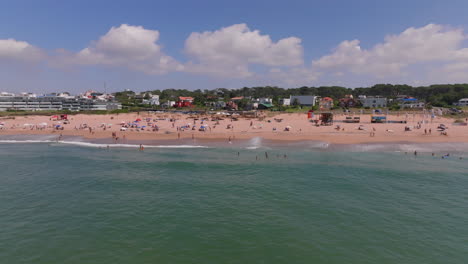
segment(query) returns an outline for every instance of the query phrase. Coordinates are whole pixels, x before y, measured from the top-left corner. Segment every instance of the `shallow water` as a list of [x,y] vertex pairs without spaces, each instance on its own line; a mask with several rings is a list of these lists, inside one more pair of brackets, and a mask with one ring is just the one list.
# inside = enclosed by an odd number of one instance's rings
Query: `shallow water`
[[[108,149],[91,144],[35,143],[14,143],[10,139],[0,144],[0,249],[0,263],[466,263],[468,254],[468,169],[467,154],[463,146],[457,145],[422,146],[407,144],[395,147],[330,146],[315,142],[287,146],[267,145],[259,139],[238,146],[222,147],[199,145],[208,148],[172,147],[147,148],[142,152],[134,148],[117,147]],[[408,151],[427,149],[416,156],[402,153],[406,147]],[[451,151],[451,157],[440,159],[446,151]]]

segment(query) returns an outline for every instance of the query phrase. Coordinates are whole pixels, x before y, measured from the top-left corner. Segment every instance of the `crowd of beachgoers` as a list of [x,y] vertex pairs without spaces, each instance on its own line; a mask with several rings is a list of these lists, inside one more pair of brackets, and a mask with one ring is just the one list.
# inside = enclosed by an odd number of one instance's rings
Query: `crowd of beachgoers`
[[282,113],[274,114],[270,112],[260,113],[255,117],[245,117],[241,115],[229,115],[225,113],[207,114],[191,114],[169,113],[140,112],[134,113],[99,115],[80,114],[64,116],[42,116],[38,115],[7,117],[3,117],[0,121],[0,134],[52,134],[72,136],[79,136],[87,138],[113,138],[117,144],[124,140],[156,140],[190,138],[194,139],[221,140],[233,141],[237,139],[249,139],[255,137],[261,137],[266,139],[287,141],[316,140],[342,144],[376,142],[468,142],[468,128],[465,123],[454,124],[453,119],[422,114],[412,114],[400,113],[387,115],[384,123],[371,123],[371,115],[365,114],[356,114],[357,122],[345,122],[351,119],[348,113],[337,114],[333,115],[333,122],[323,126],[319,121],[320,114],[295,113]]

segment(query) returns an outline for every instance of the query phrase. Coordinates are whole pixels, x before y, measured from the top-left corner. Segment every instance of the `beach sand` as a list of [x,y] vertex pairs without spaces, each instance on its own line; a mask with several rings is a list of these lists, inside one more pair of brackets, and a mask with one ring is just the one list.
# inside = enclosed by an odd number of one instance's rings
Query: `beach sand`
[[[0,130],[0,135],[40,135],[50,134],[59,136],[78,136],[87,139],[111,139],[113,132],[116,136],[115,143],[124,143],[129,141],[173,140],[200,139],[214,141],[232,141],[250,139],[258,137],[276,141],[320,141],[337,144],[380,143],[403,142],[425,143],[446,142],[468,142],[468,126],[455,126],[452,119],[439,117],[424,120],[424,116],[419,114],[409,114],[389,115],[387,120],[392,121],[406,120],[408,123],[394,123],[372,124],[370,115],[356,115],[361,117],[361,123],[345,123],[341,122],[347,117],[343,114],[334,115],[335,124],[328,126],[316,126],[307,117],[306,113],[278,114],[272,117],[272,113],[266,113],[269,117],[259,118],[238,118],[237,122],[228,117],[223,117],[217,125],[215,121],[211,121],[213,116],[195,116],[167,113],[152,113],[142,112],[138,113],[103,115],[90,115],[78,114],[69,116],[69,124],[65,124],[61,121],[52,121],[50,116],[17,116],[13,119],[3,118],[4,128]],[[121,127],[120,123],[130,123],[140,118],[139,126],[147,126],[144,130],[129,127],[126,131],[120,131]],[[448,126],[447,135],[443,135],[436,129],[440,123]],[[208,117],[209,121],[202,123],[208,127],[205,131],[199,131],[202,117]],[[176,129],[185,125],[196,126],[196,130],[188,129],[183,131]],[[159,127],[159,131],[153,131],[146,121],[147,119]],[[46,129],[38,130],[37,126],[42,123],[47,123]],[[63,126],[63,130],[53,129],[56,124]],[[405,131],[406,126],[412,127],[412,131]],[[420,129],[416,129],[418,122],[422,123]],[[85,123],[88,128],[80,129]],[[290,131],[285,131],[285,127],[290,127]],[[176,122],[170,122],[171,117]],[[359,125],[364,130],[358,130]],[[275,121],[282,118],[281,122]],[[335,129],[338,124],[340,129]],[[372,131],[375,135],[371,136]]]

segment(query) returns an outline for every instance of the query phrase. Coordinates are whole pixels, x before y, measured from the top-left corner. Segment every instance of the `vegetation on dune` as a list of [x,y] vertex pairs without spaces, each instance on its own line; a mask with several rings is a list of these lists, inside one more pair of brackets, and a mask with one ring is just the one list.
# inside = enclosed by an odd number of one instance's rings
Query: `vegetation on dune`
[[[407,85],[379,84],[370,87],[349,88],[338,86],[332,86],[310,87],[305,86],[297,88],[282,88],[273,86],[253,87],[245,87],[238,89],[229,89],[221,88],[210,90],[197,90],[191,91],[183,89],[171,89],[147,91],[160,96],[160,101],[175,100],[180,96],[189,96],[194,98],[194,104],[198,106],[204,106],[208,102],[214,102],[220,100],[227,101],[231,98],[240,96],[256,98],[266,97],[273,98],[273,105],[279,105],[280,99],[287,98],[292,95],[314,95],[324,97],[330,97],[336,100],[342,98],[346,95],[353,95],[356,99],[358,95],[375,96],[381,96],[393,99],[399,96],[404,95],[414,97],[424,101],[432,106],[441,107],[449,107],[455,102],[462,98],[468,98],[468,84],[445,84],[415,87]],[[134,92],[129,91],[115,93],[116,99],[120,101],[123,106],[128,106],[141,107],[141,99],[138,100]],[[144,97],[149,97],[147,93]],[[291,102],[293,106],[295,102]]]

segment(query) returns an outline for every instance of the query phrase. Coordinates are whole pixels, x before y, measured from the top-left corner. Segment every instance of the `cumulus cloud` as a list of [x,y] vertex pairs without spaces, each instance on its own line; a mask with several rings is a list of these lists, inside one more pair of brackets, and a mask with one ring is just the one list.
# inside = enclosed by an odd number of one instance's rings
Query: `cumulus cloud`
[[378,77],[401,74],[403,69],[408,66],[413,64],[459,60],[464,56],[468,58],[468,49],[459,49],[466,37],[461,29],[454,29],[434,24],[430,24],[423,27],[417,28],[409,28],[397,35],[390,35],[385,38],[384,42],[376,45],[372,48],[367,50],[361,48],[359,40],[345,41],[339,44],[333,53],[322,57],[312,62],[313,66],[321,70],[347,71],[360,74],[371,74]]
[[118,27],[113,27],[104,35],[94,42],[88,47],[75,54],[62,51],[61,61],[67,64],[96,65],[103,65],[121,67],[126,67],[132,70],[139,71],[149,74],[163,74],[172,71],[178,71],[183,69],[182,65],[174,59],[161,51],[161,47],[157,42],[159,39],[159,31],[146,29],[141,26],[135,26],[124,24]]
[[293,67],[285,69],[275,68],[271,68],[268,74],[262,77],[267,80],[264,81],[274,81],[274,83],[284,85],[290,87],[309,86],[313,86],[318,80],[321,74],[318,72],[306,67]]
[[194,60],[186,64],[186,71],[233,77],[248,77],[252,75],[248,68],[250,64],[255,64],[267,66],[295,66],[303,64],[303,49],[301,45],[301,39],[294,37],[285,38],[273,43],[269,35],[261,35],[258,30],[250,30],[246,24],[237,24],[214,31],[208,31],[201,33],[195,32],[190,35],[185,43],[185,52]]
[[24,41],[20,41],[13,39],[0,39],[0,62],[37,62],[45,58],[46,54],[40,49]]

